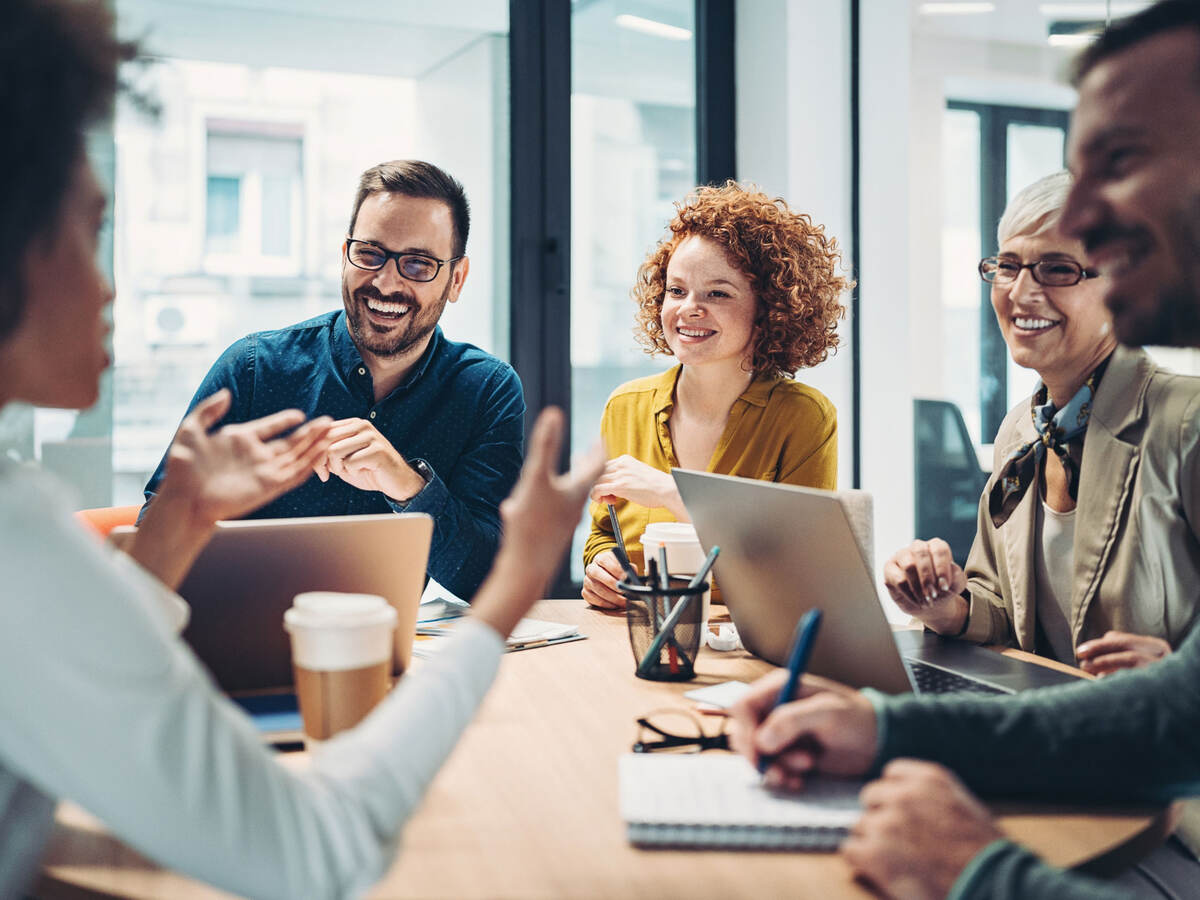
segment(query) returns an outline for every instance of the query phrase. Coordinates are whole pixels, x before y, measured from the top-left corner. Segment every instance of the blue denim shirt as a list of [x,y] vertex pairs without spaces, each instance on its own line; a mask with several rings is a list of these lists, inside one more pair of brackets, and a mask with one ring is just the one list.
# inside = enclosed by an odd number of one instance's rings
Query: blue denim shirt
[[[351,338],[341,310],[279,330],[255,333],[237,341],[222,354],[200,385],[188,409],[224,386],[232,391],[232,405],[224,423],[243,422],[295,406],[311,417],[362,418],[372,423],[408,461],[424,460],[434,475],[423,490],[406,503],[395,502],[379,492],[361,491],[333,475],[323,484],[314,474],[303,485],[251,514],[251,518],[297,517],[398,512],[426,512],[435,520],[428,573],[452,592],[469,600],[491,566],[500,537],[498,506],[514,485],[521,465],[525,406],[520,380],[510,365],[469,344],[448,341],[437,327],[426,351],[407,380],[376,404],[372,378]],[[147,502],[152,499],[165,467],[165,457],[145,488]]]

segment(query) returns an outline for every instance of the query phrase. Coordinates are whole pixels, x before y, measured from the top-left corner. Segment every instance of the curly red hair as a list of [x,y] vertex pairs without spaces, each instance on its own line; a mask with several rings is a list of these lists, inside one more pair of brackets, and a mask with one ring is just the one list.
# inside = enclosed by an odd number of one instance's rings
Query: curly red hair
[[846,312],[839,298],[855,284],[839,273],[842,258],[835,239],[826,235],[824,227],[813,223],[807,214],[793,212],[781,198],[772,199],[752,185],[744,186],[730,179],[722,186],[701,186],[676,205],[676,215],[668,226],[669,232],[641,265],[632,295],[637,304],[635,335],[649,354],[672,354],[662,330],[661,317],[668,263],[676,247],[688,236],[701,236],[723,247],[731,264],[749,278],[758,302],[751,365],[755,375],[774,374],[789,376],[797,370],[821,363],[838,344],[837,324]]

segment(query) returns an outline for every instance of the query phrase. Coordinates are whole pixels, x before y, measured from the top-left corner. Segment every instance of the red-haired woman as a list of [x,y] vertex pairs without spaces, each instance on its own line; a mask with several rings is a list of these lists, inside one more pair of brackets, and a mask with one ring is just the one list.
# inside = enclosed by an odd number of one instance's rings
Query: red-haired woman
[[836,327],[845,310],[839,299],[853,284],[841,274],[838,244],[806,215],[792,211],[784,201],[731,181],[720,187],[701,187],[679,204],[667,234],[642,264],[632,296],[638,305],[636,336],[649,353],[673,355],[680,363],[666,372],[622,385],[610,396],[600,426],[610,459],[592,494],[592,528],[584,549],[585,577],[582,597],[596,607],[616,608],[625,604],[616,586],[622,575],[605,503],[614,503],[635,564],[641,557],[640,545],[632,541],[652,522],[689,520],[669,471],[672,466],[823,488],[836,487],[837,447],[836,409],[822,393],[793,379],[792,373],[824,361],[837,343]]

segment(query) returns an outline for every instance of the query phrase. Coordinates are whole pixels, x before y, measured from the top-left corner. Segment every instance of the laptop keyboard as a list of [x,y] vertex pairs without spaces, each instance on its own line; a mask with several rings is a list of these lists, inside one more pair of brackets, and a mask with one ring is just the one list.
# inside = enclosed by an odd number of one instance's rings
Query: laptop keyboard
[[972,693],[977,694],[1008,694],[1013,692],[996,686],[909,658],[906,662],[912,675],[919,694]]

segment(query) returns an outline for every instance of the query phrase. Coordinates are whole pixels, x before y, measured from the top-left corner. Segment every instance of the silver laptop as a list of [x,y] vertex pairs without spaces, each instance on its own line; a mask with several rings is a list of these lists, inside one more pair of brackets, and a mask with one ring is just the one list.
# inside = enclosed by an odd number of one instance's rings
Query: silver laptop
[[[236,692],[283,688],[293,683],[289,638],[283,628],[283,615],[297,593],[319,590],[376,594],[385,598],[399,613],[394,664],[398,672],[409,665],[419,602],[424,587],[433,527],[432,517],[421,513],[230,521],[220,522],[178,591],[191,607],[191,617],[183,636],[225,691]],[[119,528],[110,537],[118,546],[127,545],[134,528]]]
[[[744,646],[757,655],[781,666],[785,661],[796,623],[804,612],[815,606],[823,611],[821,631],[807,670],[855,687],[873,687],[886,693],[971,691],[982,693],[1008,693],[1075,680],[1068,674],[1005,656],[965,642],[945,639],[918,630],[893,633],[880,604],[870,565],[870,496],[862,492],[834,492],[676,469],[671,471],[706,552],[714,543],[722,548],[713,571]],[[850,521],[864,522],[861,546]]]

